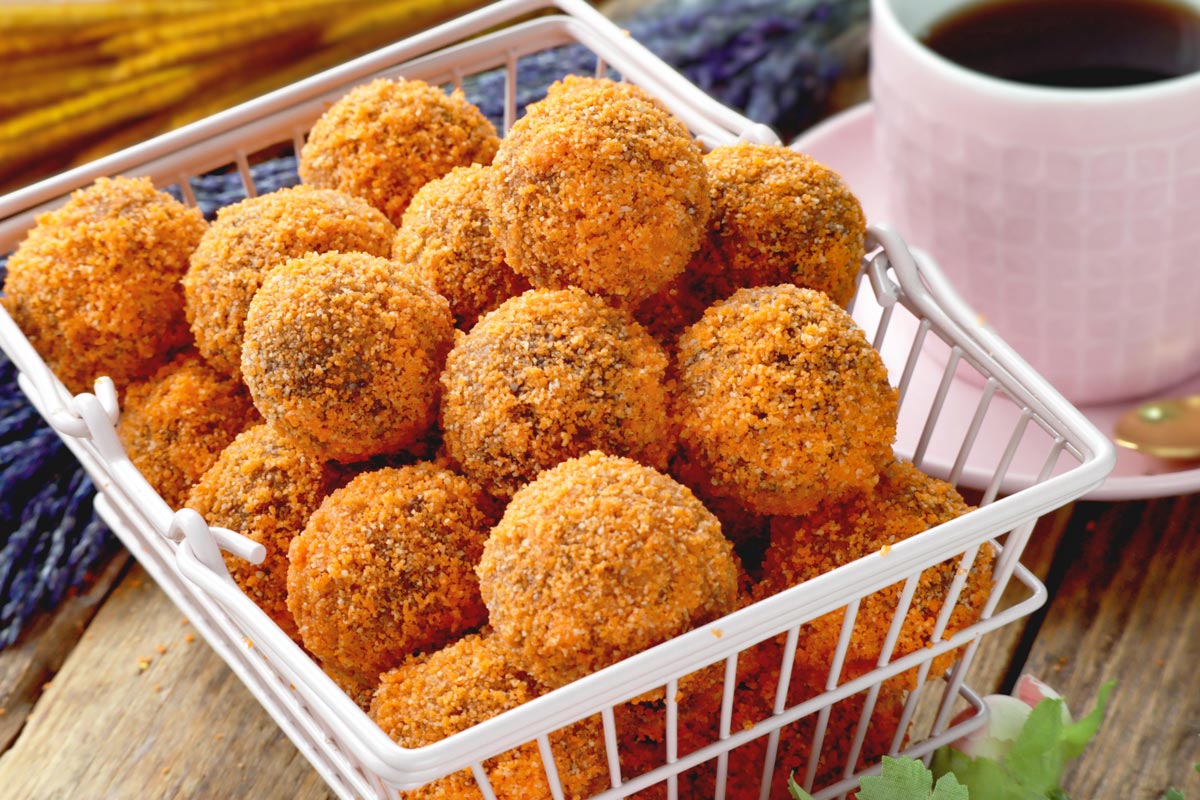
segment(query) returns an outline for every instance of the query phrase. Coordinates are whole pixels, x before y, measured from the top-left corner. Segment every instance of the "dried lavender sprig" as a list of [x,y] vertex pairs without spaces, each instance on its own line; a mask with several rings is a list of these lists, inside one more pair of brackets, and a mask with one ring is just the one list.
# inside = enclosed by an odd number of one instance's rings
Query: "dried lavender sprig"
[[37,582],[44,594],[44,600],[53,605],[57,605],[67,587],[64,579],[69,575],[70,571],[63,562],[63,557],[70,551],[69,534],[76,529],[77,521],[76,513],[82,489],[91,490],[90,482],[82,470],[76,470],[69,477],[62,488],[62,496],[66,498],[66,502],[60,510],[48,535],[49,546],[44,557],[38,562]]
[[[869,7],[867,0],[665,0],[633,16],[625,23],[630,35],[719,101],[746,114],[752,120],[774,127],[782,138],[789,139],[824,113],[830,90],[841,77],[862,75],[866,66],[866,36]],[[541,52],[521,59],[518,70],[517,110],[542,97],[550,84],[569,73],[586,74],[595,69],[595,57],[582,46],[572,45]],[[503,115],[504,72],[494,71],[475,77],[463,85],[468,96],[497,126]]]
[[94,492],[89,478],[57,435],[44,423],[17,387],[15,366],[0,355],[0,432],[0,598],[0,649],[14,641],[37,609],[54,607],[68,589],[78,585],[90,568],[111,548],[114,539],[105,525],[93,516],[92,503]]
[[[190,184],[198,205],[207,220],[213,220],[220,208],[246,198],[247,194],[239,173],[231,172],[220,172],[201,175],[191,179]],[[297,185],[300,181],[296,156],[289,154],[251,165],[250,173],[258,194],[264,194],[278,189]],[[165,190],[179,201],[184,202],[183,194],[178,186],[172,185]]]

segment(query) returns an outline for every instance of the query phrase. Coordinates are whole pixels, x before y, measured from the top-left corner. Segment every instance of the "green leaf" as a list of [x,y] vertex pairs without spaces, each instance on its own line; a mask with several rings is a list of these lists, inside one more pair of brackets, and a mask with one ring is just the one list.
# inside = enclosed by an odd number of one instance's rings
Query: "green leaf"
[[1036,793],[1037,797],[1046,797],[1059,786],[1067,762],[1079,756],[1096,733],[1102,720],[1114,682],[1110,681],[1101,687],[1095,706],[1086,716],[1074,723],[1065,723],[1066,716],[1064,700],[1048,698],[1041,700],[1031,713],[1004,762],[1008,771],[1021,786]]
[[1020,784],[1044,797],[1059,784],[1067,760],[1062,743],[1064,733],[1063,710],[1065,701],[1055,698],[1045,698],[1035,706],[1005,760],[1005,765]]
[[1023,787],[999,762],[986,757],[972,758],[952,748],[946,747],[936,751],[932,764],[934,776],[954,775],[969,790],[971,800],[1045,800],[1045,796]]
[[803,789],[795,780],[793,775],[789,773],[788,784],[788,789],[793,798],[797,800],[813,800],[812,796]]
[[1108,698],[1115,685],[1115,681],[1108,681],[1100,689],[1095,706],[1090,713],[1078,721],[1066,727],[1063,733],[1063,750],[1068,760],[1079,756],[1096,733],[1103,718],[1107,704]]
[[967,789],[952,774],[943,775],[934,786],[934,775],[921,762],[910,758],[895,759],[884,756],[880,776],[868,776],[861,779],[861,788],[857,796],[859,800],[971,800]]
[[1162,797],[1161,800],[1185,800],[1184,795],[1172,786]]

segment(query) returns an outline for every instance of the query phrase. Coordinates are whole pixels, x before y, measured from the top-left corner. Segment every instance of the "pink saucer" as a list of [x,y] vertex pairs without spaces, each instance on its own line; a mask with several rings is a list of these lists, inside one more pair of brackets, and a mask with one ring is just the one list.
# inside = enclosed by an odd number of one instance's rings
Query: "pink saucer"
[[[870,221],[886,220],[886,204],[878,178],[874,140],[874,107],[868,102],[843,112],[806,132],[791,144],[792,148],[806,153],[838,171],[862,203]],[[1194,463],[1180,463],[1151,458],[1118,446],[1117,465],[1106,482],[1083,498],[1091,500],[1131,500],[1182,494],[1200,490],[1200,468]],[[962,473],[961,485],[982,490],[991,477],[991,468],[976,465],[993,464],[1007,443],[1012,427],[1008,424],[988,424],[981,430],[971,457]],[[1019,449],[1000,489],[1008,494],[1034,483],[1042,466],[1042,452],[1025,453]],[[964,380],[955,380],[942,414],[970,418],[980,397],[980,388]],[[939,441],[936,436],[927,449],[923,467],[932,474],[944,476],[950,473],[960,440]],[[1138,400],[1078,408],[1100,430],[1110,434],[1119,415],[1142,402]],[[940,357],[923,358],[922,362],[928,361],[929,380],[920,380],[925,364],[920,363],[910,385],[910,392],[935,393],[941,373]],[[1200,393],[1200,375],[1170,390],[1156,394],[1162,397]],[[896,446],[904,452],[910,443],[901,441]],[[1017,407],[1012,406],[1011,420],[1017,418]]]

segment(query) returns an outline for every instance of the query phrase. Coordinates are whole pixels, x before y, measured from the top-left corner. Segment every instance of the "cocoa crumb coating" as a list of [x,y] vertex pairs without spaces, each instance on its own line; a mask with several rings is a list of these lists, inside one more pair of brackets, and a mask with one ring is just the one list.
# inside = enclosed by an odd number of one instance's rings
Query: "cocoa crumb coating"
[[238,433],[261,420],[243,385],[211,367],[193,349],[178,354],[148,379],[130,385],[125,394],[117,432],[132,462],[172,509],[182,507],[191,489]]
[[412,266],[420,276],[449,301],[458,328],[465,331],[470,329],[481,315],[498,307],[502,302],[530,288],[528,281],[514,272],[505,262],[503,250],[491,232],[486,199],[493,168],[476,165],[457,167],[445,176],[425,184],[416,194],[405,212],[394,241],[392,256],[398,263]]
[[305,184],[342,191],[361,198],[384,213],[396,226],[401,224],[403,214],[413,196],[425,184],[450,172],[455,167],[473,163],[490,164],[500,143],[494,127],[459,89],[448,95],[442,89],[419,80],[381,78],[353,88],[317,119],[300,154],[299,173]]
[[699,286],[710,302],[724,298],[739,288],[790,283],[824,292],[844,308],[852,297],[865,248],[865,217],[860,203],[835,172],[810,157],[780,145],[741,143],[716,148],[703,157],[709,176],[712,211],[708,235],[690,268],[702,282]]
[[246,313],[266,274],[275,267],[310,252],[357,251],[388,257],[395,228],[381,213],[363,201],[340,192],[299,186],[282,189],[222,208],[193,253],[183,282],[188,319],[200,352],[212,365],[236,378],[240,376],[240,361]]
[[[970,507],[950,484],[926,475],[908,461],[895,460],[884,467],[875,488],[842,502],[826,502],[804,517],[776,517],[771,524],[771,543],[764,558],[763,577],[754,594],[760,599],[888,547],[968,512]],[[950,587],[961,564],[957,556],[923,571],[890,660],[926,648]],[[861,599],[842,677],[846,681],[875,668],[903,588],[903,581]],[[986,542],[979,550],[942,638],[946,637],[977,621],[991,589],[994,548]],[[830,664],[842,626],[843,614],[839,609],[802,627],[799,649],[808,653],[807,660]],[[953,653],[943,661],[942,669],[953,661]]]
[[73,394],[92,390],[95,379],[108,375],[121,390],[131,381],[153,374],[173,351],[192,341],[184,313],[184,297],[178,282],[206,226],[202,214],[155,190],[149,178],[102,178],[73,194],[61,208],[38,215],[35,225],[8,260],[2,304],[40,355]]
[[[514,666],[511,656],[492,634],[470,634],[438,651],[409,657],[402,665],[383,674],[368,713],[400,745],[411,748],[431,744],[487,720],[537,697],[540,691],[530,677]],[[578,800],[596,795],[609,787],[601,723],[598,717],[584,720],[550,734],[549,741],[566,798]],[[552,797],[535,741],[484,761],[490,783],[499,800],[548,800]],[[400,795],[410,800],[457,800],[483,797],[469,770],[464,770]]]
[[509,265],[536,287],[578,286],[631,308],[682,272],[705,232],[709,216],[708,181],[700,147],[683,125],[640,88],[608,80],[570,76],[551,87],[545,100],[531,105],[502,141],[494,163],[499,177],[491,197],[492,230],[502,243]]
[[395,269],[391,261],[361,253],[324,253],[293,259],[269,272],[248,310],[242,354],[242,374],[261,415],[317,458],[350,462],[397,451],[420,442],[435,420],[437,383],[454,331],[447,301],[413,275]]
[[663,469],[674,441],[668,410],[667,357],[658,344],[625,313],[576,287],[562,290],[535,289],[509,300],[483,318],[452,348],[441,380],[444,392],[441,408],[443,439],[448,454],[461,470],[497,497],[508,497],[543,470],[594,449],[629,457]]
[[593,452],[549,469],[515,495],[488,539],[479,567],[480,587],[495,634],[514,651],[517,663],[549,689],[561,686],[734,610],[738,595],[738,574],[730,543],[721,534],[719,522],[685,487],[659,472],[626,458]]
[[360,474],[328,495],[289,546],[288,605],[298,625],[304,645],[315,656],[367,684],[376,684],[380,674],[402,663],[411,653],[441,646],[487,620],[474,570],[482,551],[488,520],[472,487],[464,478],[426,463],[399,468],[386,468]]
[[681,442],[690,457],[708,473],[713,491],[736,499],[760,514],[804,514],[822,500],[868,489],[876,482],[878,470],[892,458],[891,446],[896,432],[897,394],[889,384],[883,361],[848,314],[821,292],[787,285],[743,289],[711,308],[680,337],[678,359],[680,382],[677,408]]
[[288,549],[292,540],[304,527],[309,517],[332,487],[336,477],[323,463],[304,454],[268,424],[258,424],[241,433],[226,447],[188,495],[185,505],[201,514],[209,525],[229,528],[264,546],[266,552],[265,561],[256,565],[229,554],[225,556],[226,565],[239,586],[290,637],[299,642],[299,631],[287,604]]
[[661,289],[638,304],[633,312],[634,317],[663,347],[672,358],[676,356],[679,337],[686,328],[698,321],[709,305],[716,300],[715,293],[702,286],[694,285],[701,281],[690,270],[677,276]]

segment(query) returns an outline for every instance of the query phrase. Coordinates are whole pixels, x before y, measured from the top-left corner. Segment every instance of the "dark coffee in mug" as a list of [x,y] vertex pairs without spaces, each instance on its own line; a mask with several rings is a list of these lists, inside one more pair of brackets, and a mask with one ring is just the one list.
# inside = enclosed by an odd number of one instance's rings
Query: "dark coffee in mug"
[[1200,70],[1200,15],[1195,8],[1166,0],[987,0],[965,7],[934,23],[922,39],[933,51],[967,68],[1006,80],[1052,87],[1095,88],[1128,86],[1169,79]]

